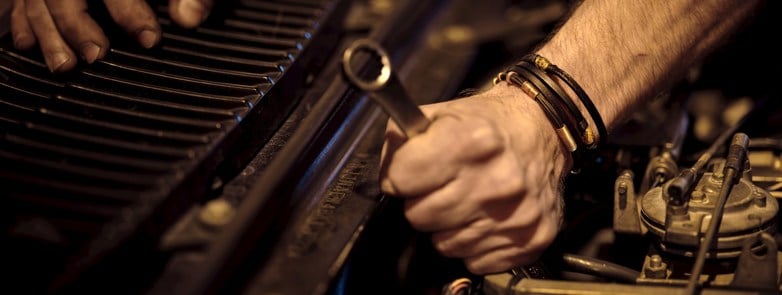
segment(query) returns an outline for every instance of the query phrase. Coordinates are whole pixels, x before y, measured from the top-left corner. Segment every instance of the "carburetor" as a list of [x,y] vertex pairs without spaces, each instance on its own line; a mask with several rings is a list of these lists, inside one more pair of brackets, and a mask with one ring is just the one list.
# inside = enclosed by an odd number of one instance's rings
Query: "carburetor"
[[[665,185],[652,188],[642,198],[640,204],[641,220],[647,231],[659,240],[660,249],[666,252],[694,258],[702,234],[706,233],[710,221],[714,219],[712,215],[718,202],[720,189],[725,183],[723,172],[725,162],[723,158],[712,162],[710,172],[705,172],[689,194],[689,201],[678,207],[669,206],[669,197]],[[752,183],[749,167],[745,167],[742,176],[729,192],[714,243],[710,247],[706,258],[719,258],[738,257],[745,241],[753,239],[762,232],[773,236],[776,232],[776,216],[778,212],[778,203],[768,192]]]

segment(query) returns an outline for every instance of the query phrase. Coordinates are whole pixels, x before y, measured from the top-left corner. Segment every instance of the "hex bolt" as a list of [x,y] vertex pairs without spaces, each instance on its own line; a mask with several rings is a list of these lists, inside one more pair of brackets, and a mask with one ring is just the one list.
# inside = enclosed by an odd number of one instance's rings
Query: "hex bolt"
[[654,255],[652,255],[650,259],[650,267],[653,268],[658,268],[662,267],[662,260],[660,256],[656,254]]
[[644,275],[648,278],[658,279],[662,279],[666,278],[667,274],[667,264],[663,262],[661,256],[654,254],[649,259],[648,265],[644,267]]

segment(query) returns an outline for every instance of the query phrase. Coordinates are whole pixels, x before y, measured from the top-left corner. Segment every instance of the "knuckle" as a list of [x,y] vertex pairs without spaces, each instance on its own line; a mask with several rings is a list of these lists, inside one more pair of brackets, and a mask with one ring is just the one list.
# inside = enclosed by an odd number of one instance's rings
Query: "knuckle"
[[489,156],[503,150],[505,141],[495,125],[484,118],[477,118],[472,124],[471,126],[464,126],[469,130],[461,141],[462,145],[470,149],[473,154],[478,158],[481,158]]
[[435,248],[438,252],[444,256],[449,257],[456,257],[458,256],[456,252],[456,247],[453,242],[445,240],[441,240],[443,241],[437,241],[433,243]]
[[22,6],[17,6],[12,9],[11,16],[12,18],[17,19],[23,17],[27,18],[27,13],[25,8],[24,10]]
[[24,12],[29,21],[34,24],[39,23],[43,23],[48,16],[49,18],[49,14],[47,12],[40,9],[28,9]]
[[463,256],[464,251],[467,244],[464,239],[459,239],[451,237],[446,237],[439,233],[435,233],[432,237],[433,245],[436,250],[444,256],[449,257],[454,257],[454,258]]
[[137,21],[133,16],[127,13],[118,13],[113,16],[114,21],[118,24],[122,26],[127,28],[134,25]]
[[494,271],[491,267],[490,265],[495,264],[491,262],[486,262],[481,259],[482,260],[469,260],[465,261],[465,266],[469,272],[470,272],[477,275],[482,275],[490,273]]
[[423,208],[426,212],[428,216],[432,216],[436,213],[448,212],[452,212],[453,208],[456,204],[448,198],[441,196],[434,197],[427,197],[428,201]]
[[524,183],[521,178],[511,175],[506,176],[508,177],[503,177],[501,182],[498,186],[498,196],[505,198],[511,198],[515,199],[524,194],[525,188]]
[[538,223],[542,216],[542,212],[538,209],[533,207],[534,208],[524,208],[516,211],[522,214],[517,214],[517,218],[513,218],[516,220],[515,225],[516,227],[524,229],[529,228],[534,225],[539,224]]
[[144,7],[148,5],[142,1],[138,4],[115,2],[107,3],[113,20],[127,31],[134,32],[146,28],[156,28],[156,22],[155,17],[148,7]]
[[420,231],[430,231],[433,227],[431,220],[427,218],[425,214],[419,214],[418,211],[410,210],[405,210],[405,216],[408,221],[413,228]]

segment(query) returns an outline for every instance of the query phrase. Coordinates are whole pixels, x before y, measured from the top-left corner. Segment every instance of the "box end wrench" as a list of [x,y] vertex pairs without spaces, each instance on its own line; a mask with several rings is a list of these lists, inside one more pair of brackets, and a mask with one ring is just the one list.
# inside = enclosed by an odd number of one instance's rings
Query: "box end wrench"
[[[425,131],[430,123],[421,110],[411,99],[393,70],[388,53],[374,40],[363,38],[355,41],[346,48],[342,57],[342,67],[344,75],[351,84],[359,89],[366,91],[369,95],[394,121],[402,130],[408,139]],[[358,76],[351,66],[354,55],[361,50],[380,58],[381,68],[378,76],[374,79],[365,79]]]

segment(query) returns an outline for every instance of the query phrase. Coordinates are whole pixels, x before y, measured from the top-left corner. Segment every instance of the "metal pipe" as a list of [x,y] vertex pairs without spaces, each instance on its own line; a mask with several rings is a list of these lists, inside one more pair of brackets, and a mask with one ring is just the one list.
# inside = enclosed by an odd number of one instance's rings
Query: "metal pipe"
[[580,273],[595,275],[604,278],[613,279],[619,281],[631,283],[635,283],[640,276],[640,272],[634,270],[620,265],[594,258],[571,254],[563,254],[563,260],[565,265]]

